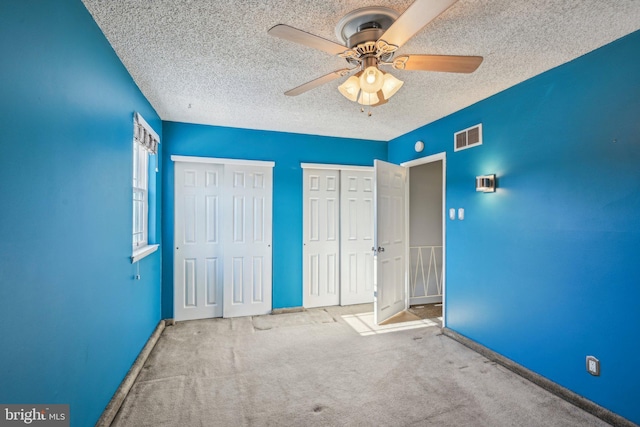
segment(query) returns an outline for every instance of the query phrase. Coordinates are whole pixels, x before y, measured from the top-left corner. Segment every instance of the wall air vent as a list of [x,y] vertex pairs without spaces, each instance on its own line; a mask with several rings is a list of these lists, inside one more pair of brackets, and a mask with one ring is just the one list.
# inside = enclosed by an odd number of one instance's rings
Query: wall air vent
[[458,151],[480,145],[482,144],[482,124],[479,124],[466,129],[465,129],[454,134],[454,151]]

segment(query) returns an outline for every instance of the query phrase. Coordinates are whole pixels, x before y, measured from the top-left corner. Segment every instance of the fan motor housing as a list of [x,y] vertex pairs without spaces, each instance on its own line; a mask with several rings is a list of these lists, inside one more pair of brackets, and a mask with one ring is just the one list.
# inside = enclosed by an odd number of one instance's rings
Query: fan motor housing
[[372,41],[376,41],[384,34],[385,30],[381,28],[368,28],[360,31],[354,34],[347,39],[347,47],[352,48],[362,43]]
[[352,48],[358,44],[370,41],[377,41],[380,37],[393,23],[401,15],[393,9],[377,6],[357,9],[345,15],[338,23],[335,30],[338,39],[344,41],[348,47]]

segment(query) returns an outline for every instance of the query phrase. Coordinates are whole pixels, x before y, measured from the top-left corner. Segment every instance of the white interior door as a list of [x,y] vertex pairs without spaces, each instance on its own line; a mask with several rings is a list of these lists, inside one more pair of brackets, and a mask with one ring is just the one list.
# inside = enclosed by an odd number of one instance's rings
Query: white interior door
[[231,317],[266,314],[271,312],[272,306],[272,171],[271,167],[247,165],[233,165],[224,167],[225,192],[224,215],[225,220],[224,293],[223,317]]
[[341,256],[340,305],[347,305],[373,302],[373,278],[374,268],[372,247],[374,243],[373,234],[374,229],[373,222],[374,213],[373,204],[374,175],[372,170],[342,170],[340,175],[341,187],[340,214],[341,222],[340,254]]
[[303,270],[303,304],[306,308],[336,305],[340,304],[340,269],[339,258],[340,244],[339,229],[340,201],[339,170],[329,170],[304,169],[303,176],[303,198],[304,202],[303,213],[303,257],[304,261]]
[[187,320],[222,316],[222,245],[220,231],[220,206],[222,171],[222,165],[210,164],[176,162],[175,167],[175,213],[174,286],[174,319],[179,320]]
[[376,277],[374,300],[374,317],[377,324],[408,308],[406,272],[407,267],[406,254],[406,171],[404,167],[377,160],[374,161],[375,180],[376,184],[374,193],[375,207],[375,217]]

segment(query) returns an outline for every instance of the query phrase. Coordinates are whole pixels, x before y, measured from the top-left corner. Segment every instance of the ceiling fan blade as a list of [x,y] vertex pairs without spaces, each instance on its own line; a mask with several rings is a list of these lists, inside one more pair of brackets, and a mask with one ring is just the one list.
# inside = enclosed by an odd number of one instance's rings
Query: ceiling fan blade
[[455,3],[458,0],[415,0],[389,28],[385,32],[379,39],[387,43],[399,47],[406,43],[412,37],[426,25]]
[[354,69],[346,69],[337,70],[333,72],[303,84],[284,93],[289,96],[297,96],[312,89],[346,75]]
[[348,49],[347,47],[323,38],[289,26],[284,24],[279,24],[268,30],[268,34],[277,37],[294,42],[326,52],[332,55],[337,55],[344,52]]
[[440,72],[467,73],[471,73],[475,71],[483,61],[483,57],[477,56],[459,56],[437,55],[406,55],[395,58],[392,63],[394,68],[401,70],[435,71]]

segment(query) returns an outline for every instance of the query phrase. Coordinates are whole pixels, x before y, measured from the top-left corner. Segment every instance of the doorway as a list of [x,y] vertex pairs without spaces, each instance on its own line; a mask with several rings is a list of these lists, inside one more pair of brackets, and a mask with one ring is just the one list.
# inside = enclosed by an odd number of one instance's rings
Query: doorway
[[409,167],[409,264],[409,290],[410,306],[427,304],[442,303],[443,214],[442,179],[442,160]]
[[374,300],[374,323],[379,324],[409,309],[411,304],[442,304],[443,313],[445,306],[445,227],[444,214],[446,179],[446,153],[441,153],[397,165],[376,160],[374,164],[376,184],[375,191],[375,224],[376,274]]
[[440,312],[442,319],[442,326],[445,326],[445,253],[446,218],[445,214],[446,198],[446,153],[440,153],[401,164],[408,169],[409,197],[409,251],[408,286],[409,304],[413,313],[422,316],[434,317],[434,313]]

